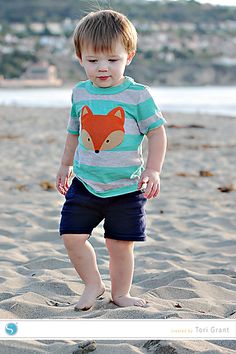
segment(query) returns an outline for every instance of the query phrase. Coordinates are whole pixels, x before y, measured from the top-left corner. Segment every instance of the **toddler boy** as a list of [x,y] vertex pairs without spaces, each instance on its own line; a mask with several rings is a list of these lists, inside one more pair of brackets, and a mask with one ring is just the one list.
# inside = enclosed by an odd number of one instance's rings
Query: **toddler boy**
[[[74,41],[77,58],[87,74],[88,80],[79,83],[73,88],[71,115],[68,125],[65,147],[57,177],[57,188],[66,198],[62,211],[60,231],[71,262],[86,286],[74,310],[87,310],[93,306],[97,298],[104,293],[105,287],[98,269],[95,251],[88,239],[96,226],[104,219],[105,239],[110,258],[109,266],[111,282],[111,294],[113,302],[119,306],[145,306],[147,301],[130,295],[134,266],[133,246],[135,241],[145,241],[145,212],[144,207],[147,200],[156,197],[160,190],[160,176],[166,149],[166,136],[164,128],[165,122],[147,87],[124,75],[125,67],[130,64],[136,52],[137,34],[133,24],[122,14],[109,9],[90,13],[79,22],[74,32]],[[142,153],[142,142],[145,135],[148,139],[148,155],[145,168]],[[70,187],[68,182],[72,172],[72,165],[75,176]]]

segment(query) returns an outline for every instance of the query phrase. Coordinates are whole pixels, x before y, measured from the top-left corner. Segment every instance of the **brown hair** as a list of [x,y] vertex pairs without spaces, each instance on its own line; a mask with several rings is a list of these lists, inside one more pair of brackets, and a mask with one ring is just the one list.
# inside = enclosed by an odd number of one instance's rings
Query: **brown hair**
[[120,38],[128,54],[129,54],[133,51],[136,51],[137,41],[137,33],[135,28],[125,15],[115,11],[111,10],[99,10],[101,11],[92,12],[87,15],[80,20],[75,29],[73,39],[77,57],[81,59],[81,52],[82,48],[91,45],[95,52],[112,51],[113,46],[115,41],[116,41]]

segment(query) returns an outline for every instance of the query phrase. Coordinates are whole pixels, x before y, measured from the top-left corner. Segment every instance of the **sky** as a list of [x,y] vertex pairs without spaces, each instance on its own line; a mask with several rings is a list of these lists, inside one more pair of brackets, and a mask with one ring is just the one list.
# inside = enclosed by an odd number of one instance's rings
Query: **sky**
[[208,3],[214,5],[231,6],[235,6],[236,8],[236,0],[195,0],[198,1],[200,3],[205,3],[203,4]]
[[213,5],[217,5],[230,6],[236,6],[236,0],[197,0],[198,2],[203,3],[209,3]]

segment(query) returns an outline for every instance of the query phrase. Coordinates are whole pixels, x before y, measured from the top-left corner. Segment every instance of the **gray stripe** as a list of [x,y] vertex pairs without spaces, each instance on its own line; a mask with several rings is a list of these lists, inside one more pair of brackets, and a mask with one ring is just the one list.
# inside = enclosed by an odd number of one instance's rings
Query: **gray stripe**
[[124,130],[125,128],[125,134],[140,135],[141,132],[140,131],[137,121],[134,119],[125,119]]
[[128,89],[124,91],[120,92],[116,94],[110,94],[106,95],[102,94],[103,95],[89,93],[85,88],[77,87],[73,90],[73,102],[76,103],[80,102],[82,100],[100,100],[98,101],[104,100],[113,101],[130,104],[136,105],[141,103],[145,101],[151,97],[151,96],[149,92],[145,87],[143,90],[136,90]]
[[80,125],[79,118],[75,118],[77,119],[70,117],[69,121],[68,122],[67,129],[74,131],[78,131],[79,134],[79,129]]
[[123,179],[108,183],[104,184],[104,183],[95,182],[88,179],[82,178],[79,175],[78,177],[92,188],[97,192],[102,192],[111,190],[123,187],[135,185],[138,181],[139,180],[138,178],[132,179]]
[[124,167],[137,166],[143,164],[143,160],[141,156],[141,148],[139,153],[139,151],[101,151],[98,153],[89,150],[85,150],[78,146],[75,153],[75,160],[82,164],[90,166],[101,167]]
[[159,111],[158,113],[144,120],[140,120],[138,123],[140,130],[144,135],[150,125],[156,122],[160,121],[160,123],[166,122],[165,121]]

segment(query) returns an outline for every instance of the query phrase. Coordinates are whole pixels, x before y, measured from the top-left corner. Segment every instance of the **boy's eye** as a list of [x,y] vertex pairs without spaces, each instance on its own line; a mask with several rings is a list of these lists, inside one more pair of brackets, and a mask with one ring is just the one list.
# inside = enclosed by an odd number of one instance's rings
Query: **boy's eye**
[[91,63],[96,63],[98,61],[95,59],[89,59],[88,61]]
[[110,62],[114,62],[118,61],[118,59],[109,59]]

